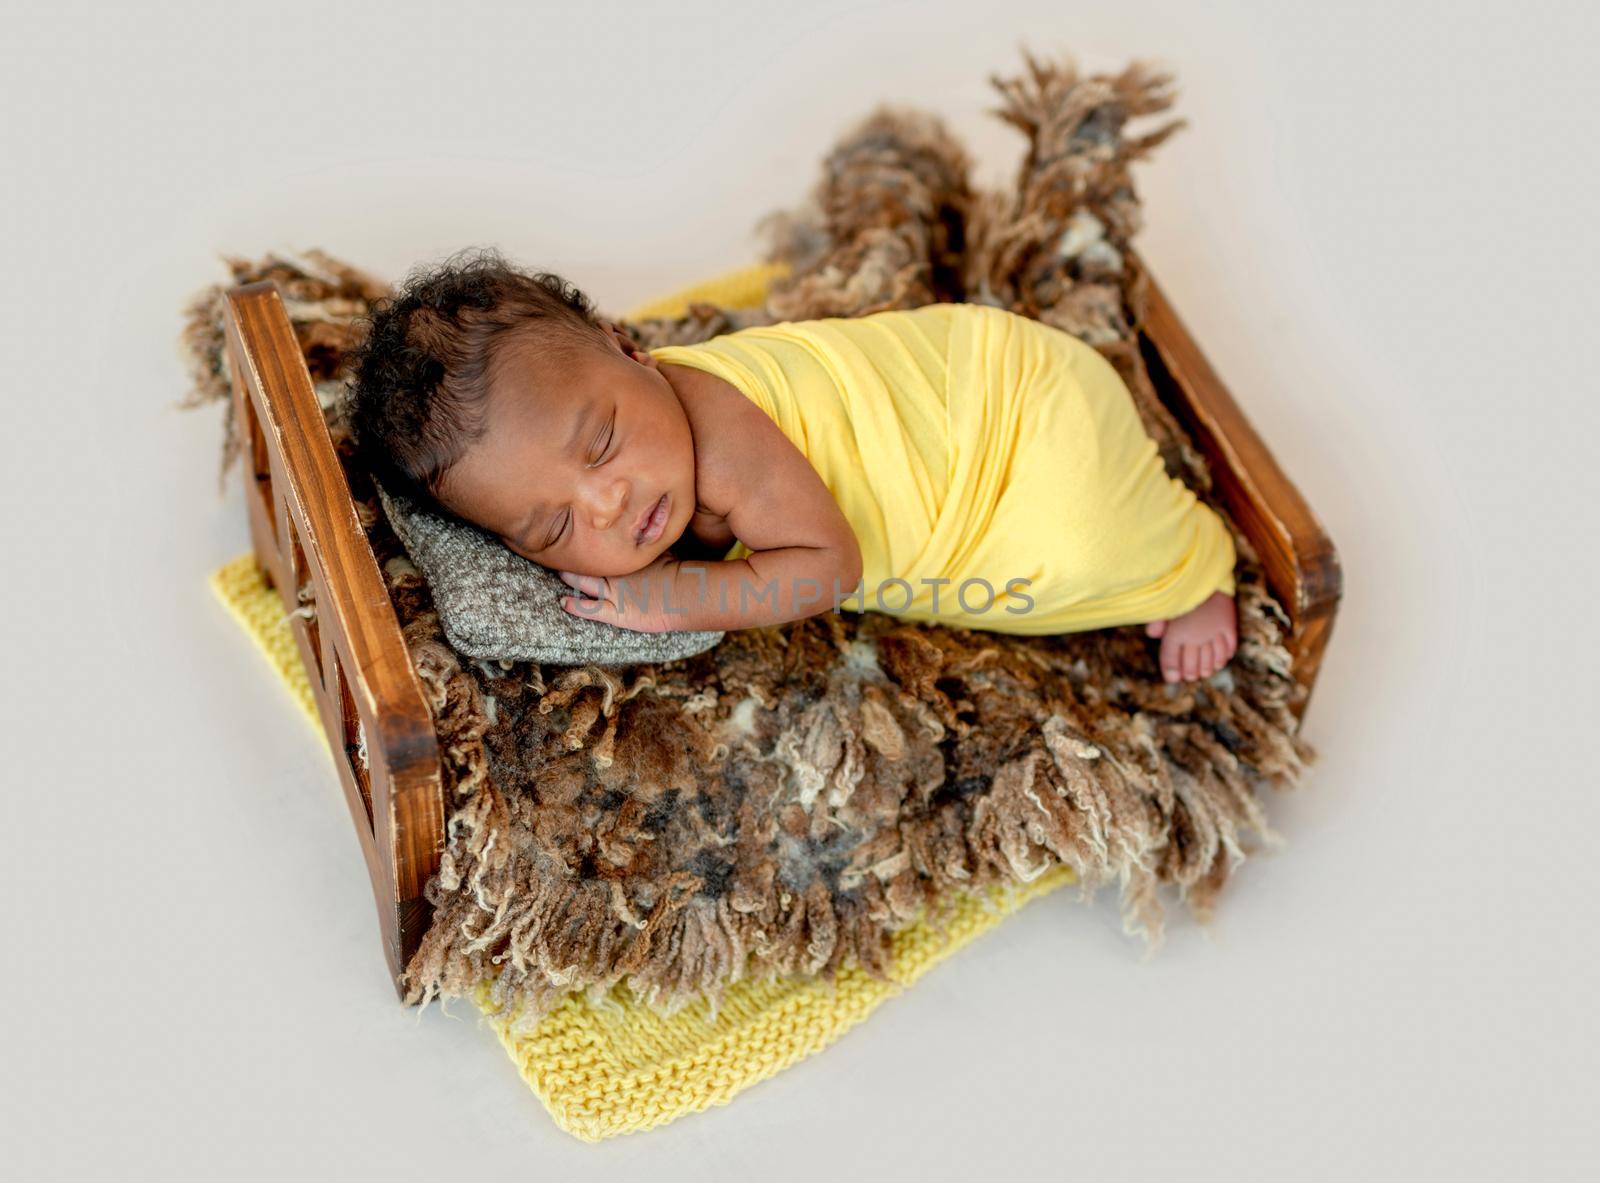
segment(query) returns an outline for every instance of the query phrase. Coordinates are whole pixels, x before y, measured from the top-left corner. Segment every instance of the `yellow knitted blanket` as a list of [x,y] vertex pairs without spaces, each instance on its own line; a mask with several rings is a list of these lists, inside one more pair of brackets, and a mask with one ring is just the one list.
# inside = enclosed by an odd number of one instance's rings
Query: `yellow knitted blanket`
[[[517,1013],[496,1012],[483,994],[476,1000],[521,1074],[561,1128],[586,1142],[646,1129],[729,1100],[744,1089],[826,1047],[889,998],[910,986],[926,971],[1030,900],[1074,881],[1071,868],[1057,867],[1029,883],[966,896],[956,904],[943,927],[922,922],[893,935],[890,980],[879,981],[850,965],[833,980],[794,978],[768,982],[740,981],[729,986],[715,1015],[702,1000],[664,1017],[619,987],[600,1005],[575,994],[535,1024],[520,1022]],[[323,734],[311,687],[278,594],[264,583],[252,554],[245,553],[211,573],[209,584],[281,677],[319,737]],[[626,319],[682,314],[691,299],[729,307],[757,306],[781,265],[757,265],[724,275],[637,308]]]

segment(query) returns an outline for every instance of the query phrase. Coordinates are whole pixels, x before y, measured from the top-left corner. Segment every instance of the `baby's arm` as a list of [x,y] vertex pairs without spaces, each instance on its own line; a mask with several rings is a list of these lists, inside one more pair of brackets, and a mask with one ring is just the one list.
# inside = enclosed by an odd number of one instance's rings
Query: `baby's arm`
[[[811,463],[751,401],[734,391],[732,397],[714,398],[690,408],[695,437],[697,498],[752,554],[736,560],[688,559],[669,551],[639,573],[608,579],[610,603],[578,600],[568,609],[579,615],[641,631],[738,629],[786,622],[825,612],[851,595],[862,576],[862,556],[853,529]],[[592,578],[574,576],[567,581],[585,595],[600,595]],[[679,546],[674,551],[693,553],[693,546]]]

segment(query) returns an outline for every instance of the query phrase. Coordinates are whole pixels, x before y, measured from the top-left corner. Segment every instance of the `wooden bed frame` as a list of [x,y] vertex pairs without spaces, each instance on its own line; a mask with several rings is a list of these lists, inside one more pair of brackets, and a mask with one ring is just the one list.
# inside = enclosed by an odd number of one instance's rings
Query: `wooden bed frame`
[[[372,881],[391,978],[403,998],[400,976],[432,919],[422,889],[439,865],[444,843],[445,813],[437,735],[387,590],[362,527],[299,345],[275,284],[265,281],[234,287],[225,296],[226,333],[237,422],[246,446],[245,488],[253,550],[265,579],[279,590],[308,673]],[[1226,505],[1261,557],[1271,589],[1290,615],[1295,674],[1308,693],[1297,708],[1302,717],[1332,629],[1341,589],[1341,568],[1332,542],[1204,357],[1158,286],[1151,279],[1141,345],[1158,392],[1206,454]]]

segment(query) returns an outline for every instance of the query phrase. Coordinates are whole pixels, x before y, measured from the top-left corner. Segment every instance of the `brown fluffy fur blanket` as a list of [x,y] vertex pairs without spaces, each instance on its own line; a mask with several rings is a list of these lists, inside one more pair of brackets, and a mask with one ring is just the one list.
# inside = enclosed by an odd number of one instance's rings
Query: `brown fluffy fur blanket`
[[[1298,736],[1284,613],[1268,592],[1257,557],[1237,528],[1240,647],[1230,666],[1208,681],[1169,686],[1158,675],[1155,643],[1135,627],[1039,638],[910,623],[880,614],[829,613],[782,626],[733,631],[715,649],[682,661],[621,669],[470,663],[445,644],[428,592],[380,514],[370,483],[351,463],[337,398],[359,317],[388,287],[322,253],[228,261],[234,284],[272,277],[282,289],[438,727],[449,813],[446,856],[428,891],[435,920],[406,974],[412,1000],[459,995],[492,980],[494,997],[539,1011],[574,989],[601,991],[620,981],[664,1009],[748,975],[831,973],[848,959],[881,973],[891,931],[942,911],[959,893],[1070,864],[1087,890],[1118,880],[1126,929],[1159,939],[1165,893],[1176,892],[1202,920],[1253,840],[1271,840],[1258,790],[1293,782],[1314,753]],[[1126,125],[1171,106],[1169,79],[1137,65],[1108,77],[1029,59],[1024,76],[992,79],[1004,98],[998,113],[1028,138],[1014,193],[973,191],[967,154],[933,115],[884,105],[841,138],[803,208],[767,217],[771,258],[793,266],[759,313],[695,305],[684,318],[628,324],[643,345],[698,341],[743,325],[969,299],[1005,306],[1077,334],[1103,350],[1127,380],[1169,468],[1218,510],[1204,461],[1154,395],[1136,344],[1143,288],[1128,247],[1141,214],[1128,168],[1177,124],[1130,136]],[[218,285],[190,305],[185,340],[196,380],[191,405],[226,398]],[[223,470],[238,448],[228,423]]]

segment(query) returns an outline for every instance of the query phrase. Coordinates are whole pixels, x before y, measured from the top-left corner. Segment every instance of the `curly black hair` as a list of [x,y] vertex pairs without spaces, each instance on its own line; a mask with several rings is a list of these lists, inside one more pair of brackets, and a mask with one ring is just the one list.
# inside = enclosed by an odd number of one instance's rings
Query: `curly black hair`
[[604,344],[605,337],[592,300],[552,271],[526,271],[509,263],[497,249],[468,247],[435,264],[421,264],[409,273],[393,295],[372,304],[369,333],[351,353],[352,377],[345,392],[345,414],[358,461],[388,491],[438,513],[454,517],[437,499],[442,478],[487,428],[483,411],[494,351],[509,335],[533,332],[537,349]]

